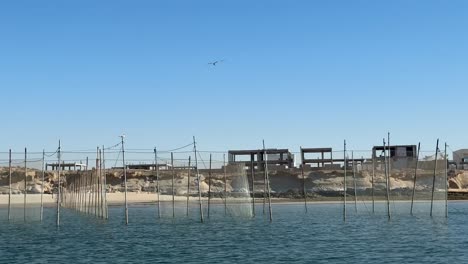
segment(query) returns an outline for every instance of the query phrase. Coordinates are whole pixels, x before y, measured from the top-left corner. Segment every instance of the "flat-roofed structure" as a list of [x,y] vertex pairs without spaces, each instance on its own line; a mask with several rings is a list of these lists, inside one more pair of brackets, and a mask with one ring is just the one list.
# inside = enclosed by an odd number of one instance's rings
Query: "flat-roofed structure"
[[[267,163],[274,165],[283,165],[292,168],[294,165],[294,155],[290,153],[288,149],[278,149],[271,149],[243,150],[228,150],[228,164],[245,163],[246,166],[250,166],[253,162],[253,166],[257,166],[265,164],[265,160],[267,157]],[[265,152],[268,155],[265,158]]]
[[[318,168],[319,166],[323,167],[326,165],[324,164],[329,164],[333,165],[334,160],[333,159],[333,155],[332,148],[302,148],[302,146],[300,150],[301,154],[301,160],[303,165],[308,164],[316,164]],[[313,159],[308,159],[306,158],[306,154],[318,154],[320,153],[321,154],[321,158]],[[328,158],[325,158],[325,154],[327,154]]]
[[[316,165],[316,167],[326,167],[335,168],[335,169],[340,167],[340,163],[344,164],[345,160],[343,158],[333,159],[333,152],[332,148],[301,148],[301,162],[303,166],[308,165]],[[307,158],[306,155],[309,154],[320,154],[321,158]],[[363,163],[365,159],[361,158],[355,158],[354,161],[357,164]],[[347,158],[347,167],[352,166],[353,159]]]

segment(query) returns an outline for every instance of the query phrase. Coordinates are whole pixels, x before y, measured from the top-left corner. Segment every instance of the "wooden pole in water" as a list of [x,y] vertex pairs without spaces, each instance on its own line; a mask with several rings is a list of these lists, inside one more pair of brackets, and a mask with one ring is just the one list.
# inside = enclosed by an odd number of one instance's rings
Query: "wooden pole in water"
[[89,159],[90,158],[86,157],[86,165],[87,169],[85,177],[85,211],[88,215],[90,212],[90,207],[91,199],[91,194],[89,186],[90,186],[90,171],[88,170],[89,166]]
[[413,215],[414,200],[415,194],[416,185],[417,179],[417,175],[419,163],[420,147],[420,143],[419,141],[418,146],[417,155],[416,160],[414,176],[413,183],[412,197],[411,201],[411,205],[410,214]]
[[97,171],[97,169],[99,168],[95,167],[95,170],[90,172],[90,202],[91,200],[90,209],[90,214],[93,214],[95,207],[95,194],[94,196],[95,188],[95,182],[93,174]]
[[75,169],[76,176],[75,174],[73,182],[74,190],[74,209],[77,211],[79,211],[79,178],[80,174],[78,172],[77,174]]
[[251,174],[252,194],[252,216],[255,217],[255,178],[255,171],[253,159],[251,159]]
[[175,187],[174,189],[175,174],[174,165],[173,154],[171,151],[171,165],[172,179],[171,183],[172,193],[172,206],[173,218],[175,218]]
[[124,200],[125,206],[125,222],[127,226],[128,224],[128,211],[127,192],[127,168],[125,162],[125,156],[124,139],[125,135],[121,135],[122,154],[122,159],[124,178],[124,193],[125,193],[124,197],[125,201]]
[[372,190],[372,213],[375,213],[375,196],[374,192],[375,188],[374,182],[375,178],[375,159],[376,159],[375,155],[375,151],[373,149],[372,154],[372,176],[371,180]]
[[[304,200],[305,213],[309,212],[308,211],[307,204],[307,200],[306,183],[304,169],[305,164],[304,161],[301,161],[301,168],[302,180]],[[301,151],[302,154],[302,147],[300,147]]]
[[42,176],[41,193],[41,198],[40,215],[40,220],[42,223],[43,217],[43,199],[44,187],[45,169],[45,151],[43,148],[42,159]]
[[355,167],[356,165],[354,159],[354,151],[352,151],[352,160],[353,172],[353,176],[354,192],[355,207],[355,211],[357,214],[357,193],[356,176],[356,171]]
[[11,202],[12,188],[11,184],[12,180],[12,158],[11,149],[9,149],[9,188],[8,205],[8,219],[10,222],[11,218]]
[[[82,166],[78,175],[77,186],[77,209],[80,213],[82,210],[82,175]],[[80,163],[82,163],[81,160]]]
[[106,176],[105,157],[105,149],[103,144],[102,149],[102,158],[103,176],[103,180],[104,186],[103,191],[104,199],[104,203],[105,219],[108,219],[108,210],[107,191],[107,180]]
[[99,177],[101,174],[101,167],[99,163],[99,157],[100,153],[99,147],[96,147],[96,175],[93,177],[94,181],[94,193],[93,191],[94,199],[94,216],[97,217],[99,216]]
[[94,215],[97,216],[99,215],[99,208],[98,206],[99,202],[99,198],[98,193],[99,185],[98,181],[100,172],[99,159],[99,147],[97,147],[96,152],[96,174],[94,178],[93,176],[94,182],[94,202],[95,200],[94,209]]
[[59,139],[59,146],[57,151],[58,157],[58,188],[57,201],[57,206],[56,225],[59,226],[60,224],[60,216],[61,190],[61,143]]
[[24,157],[24,192],[24,222],[26,222],[26,216],[27,198],[27,148],[25,148]]
[[80,197],[81,209],[80,207],[81,212],[85,212],[86,208],[86,203],[85,205],[86,199],[86,192],[85,186],[86,182],[85,181],[86,179],[87,169],[81,174],[80,181]]
[[447,143],[445,143],[444,153],[445,157],[445,180],[444,178],[445,182],[445,216],[447,219],[448,215],[448,162],[447,147]]
[[224,205],[225,217],[227,214],[227,178],[226,165],[225,154],[223,154],[223,165],[224,183]]
[[[81,167],[78,179],[77,187],[78,203],[78,209],[81,213],[83,207],[82,206],[82,178],[83,176],[82,167]],[[80,163],[82,163],[81,160]]]
[[388,132],[387,135],[387,139],[388,139],[387,143],[388,147],[388,154],[387,158],[388,166],[388,193],[389,197],[388,198],[390,203],[391,187],[391,179],[392,177],[391,170],[392,172],[391,167],[392,167],[391,164],[392,158],[391,151],[390,136],[390,132]]
[[97,175],[97,183],[98,203],[98,215],[101,219],[103,216],[103,210],[102,183],[102,151],[103,150],[99,149],[98,157],[99,161],[99,172]]
[[89,164],[89,159],[90,158],[86,157],[86,169],[83,179],[83,188],[84,196],[83,194],[84,206],[84,211],[87,215],[88,214],[89,202],[88,186]]
[[389,184],[389,178],[388,167],[386,149],[386,144],[385,139],[383,139],[384,157],[385,167],[384,165],[385,170],[386,186],[387,205],[387,211],[388,219],[392,218],[391,217],[390,208],[390,203]]
[[209,177],[208,182],[209,180],[208,197],[208,209],[207,214],[209,220],[210,217],[210,208],[211,192],[212,174],[212,155],[210,152],[209,169]]
[[100,194],[100,204],[101,218],[105,219],[105,211],[104,192],[104,181],[105,173],[103,169],[103,159],[104,145],[101,151],[100,149],[100,176],[99,178],[100,186],[99,190]]
[[265,157],[265,179],[267,183],[268,195],[269,213],[269,217],[271,223],[272,221],[272,215],[271,198],[271,192],[269,176],[268,171],[268,164],[267,149],[266,151],[264,140],[262,141],[263,145]]
[[267,186],[266,182],[267,160],[265,148],[263,152],[264,160],[263,158],[264,172],[263,183],[264,187],[263,196],[263,215],[265,215],[266,211],[266,196]]
[[86,169],[83,175],[82,183],[83,201],[83,212],[86,213],[87,213],[87,203],[88,199],[87,188],[88,181],[87,183],[88,173],[88,157],[86,157]]
[[196,146],[196,141],[194,136],[193,139],[194,150],[195,160],[196,174],[198,185],[199,203],[200,219],[202,224],[204,221],[203,212],[201,194],[201,187],[199,171],[198,166],[198,162]]
[[74,176],[71,178],[70,187],[71,193],[70,206],[72,209],[76,209],[76,200],[77,202],[76,195],[76,176]]
[[[387,141],[388,145],[388,170],[389,176],[391,179],[391,159],[392,157],[391,152],[390,137],[390,133],[389,131],[387,135],[388,143]],[[390,184],[390,179],[389,182]]]
[[190,190],[190,186],[191,162],[191,158],[189,155],[188,164],[188,171],[187,188],[187,193],[186,210],[186,215],[188,218],[189,214],[189,206]]
[[346,206],[347,200],[346,202],[347,190],[347,164],[346,147],[346,140],[344,140],[344,151],[343,155],[344,165],[344,189],[343,196],[344,200],[343,207],[343,220],[346,221]]
[[99,173],[97,179],[97,187],[98,201],[98,207],[99,217],[102,218],[103,216],[103,205],[102,186],[102,151],[103,150],[99,149]]
[[431,202],[430,215],[432,218],[433,214],[433,205],[435,189],[435,185],[437,170],[437,164],[439,145],[439,139],[437,139],[435,155],[435,159],[434,164],[435,162],[434,169],[433,177],[432,188]]
[[158,218],[161,218],[160,207],[160,198],[159,181],[159,168],[158,161],[157,150],[155,146],[154,151],[155,164],[156,176],[156,187],[155,192],[157,196],[157,202]]

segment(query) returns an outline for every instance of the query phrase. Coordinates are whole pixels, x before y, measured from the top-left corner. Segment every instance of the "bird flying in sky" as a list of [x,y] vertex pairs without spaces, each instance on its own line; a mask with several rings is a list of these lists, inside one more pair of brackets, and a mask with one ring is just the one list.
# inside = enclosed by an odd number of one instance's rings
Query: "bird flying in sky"
[[224,59],[220,60],[218,60],[211,62],[207,63],[210,65],[216,66],[216,64],[223,62],[224,62]]

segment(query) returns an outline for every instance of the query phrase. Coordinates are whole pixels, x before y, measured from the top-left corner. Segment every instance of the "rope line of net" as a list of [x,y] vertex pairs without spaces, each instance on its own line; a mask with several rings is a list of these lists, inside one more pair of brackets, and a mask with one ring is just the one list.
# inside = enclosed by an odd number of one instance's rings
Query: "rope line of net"
[[117,142],[119,143],[115,144],[112,146],[105,148],[103,149],[105,150],[109,150],[117,147],[121,145],[123,143],[121,142]]
[[197,153],[200,159],[201,160],[205,170],[206,169],[207,169],[206,165],[203,159],[200,154],[201,153]]
[[59,149],[58,147],[55,152],[50,154],[45,154],[44,152],[44,156],[47,157],[51,157],[58,153]]
[[[157,150],[158,153],[171,153],[169,152],[178,153],[185,153],[183,152],[189,153],[193,151],[189,151],[177,152],[175,151],[181,150],[194,145],[193,141],[192,143],[187,144],[173,149],[163,150]],[[154,153],[154,149],[129,149],[125,151],[127,152],[132,153]]]

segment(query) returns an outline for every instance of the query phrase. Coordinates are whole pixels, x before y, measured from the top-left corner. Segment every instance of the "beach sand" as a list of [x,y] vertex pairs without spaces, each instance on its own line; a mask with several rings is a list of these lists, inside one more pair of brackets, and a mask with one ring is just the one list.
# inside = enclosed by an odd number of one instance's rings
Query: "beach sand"
[[[127,202],[130,204],[153,204],[157,202],[157,194],[153,193],[138,192],[127,192]],[[108,205],[124,205],[125,197],[124,193],[108,193],[107,196]],[[26,194],[26,202],[28,206],[39,206],[41,202],[41,194]],[[56,195],[44,194],[43,199],[44,206],[49,207],[56,205]],[[11,204],[14,206],[22,206],[24,203],[24,194],[15,194],[11,196]],[[304,203],[304,201],[300,199],[272,198],[272,203]],[[4,207],[8,205],[9,195],[0,195],[0,207]],[[160,195],[160,202],[172,202],[172,195]],[[177,203],[186,202],[187,198],[186,196],[174,196],[174,199]],[[343,201],[308,201],[308,203],[318,203],[322,204],[327,203],[340,203]],[[211,198],[211,202],[214,204],[224,203],[223,198]],[[192,196],[188,199],[192,203],[198,202],[198,197]],[[260,198],[256,198],[256,203],[262,203],[264,199]],[[207,202],[207,197],[202,197],[203,204]],[[236,199],[235,197],[230,199]],[[241,199],[245,201],[242,197]]]

